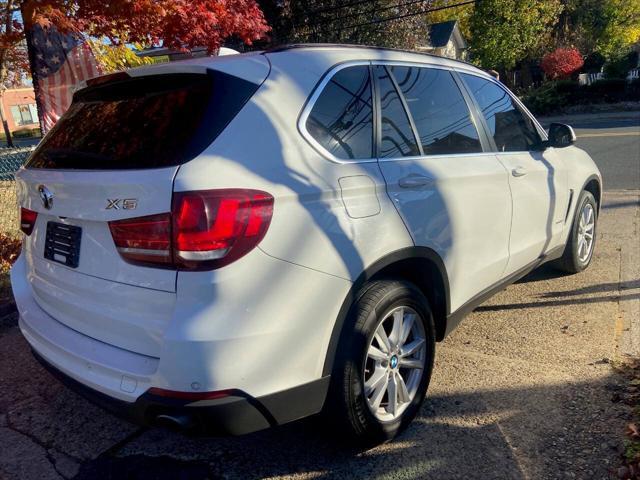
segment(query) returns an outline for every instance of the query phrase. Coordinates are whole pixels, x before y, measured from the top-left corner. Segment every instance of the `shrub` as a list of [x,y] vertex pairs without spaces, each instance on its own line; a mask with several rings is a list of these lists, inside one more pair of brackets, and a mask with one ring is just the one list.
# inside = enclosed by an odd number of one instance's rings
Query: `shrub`
[[531,90],[522,96],[522,100],[530,111],[531,111],[535,114],[546,114],[558,110],[566,105],[566,98],[557,90],[556,86],[553,82],[549,82],[535,89]]
[[20,128],[22,129],[18,129],[13,132],[13,136],[16,138],[26,138],[37,137],[41,136],[41,133],[39,128],[30,129],[26,128]]
[[574,81],[561,80],[547,83],[536,89],[531,90],[522,97],[523,103],[534,113],[540,115],[559,111],[568,106],[586,104],[611,103],[625,101],[640,100],[640,80],[629,83],[622,79],[606,79],[597,81],[590,85],[580,85]]
[[640,100],[640,78],[637,78],[633,80],[627,85],[627,93],[630,101],[631,100],[636,100],[636,101]]
[[606,62],[606,58],[602,54],[598,52],[592,52],[586,56],[583,67],[583,71],[587,73],[597,73],[601,71],[603,66]]
[[583,87],[586,93],[586,97],[590,102],[595,103],[599,102],[606,103],[618,102],[626,99],[626,81],[623,79],[603,79],[595,82],[590,85]]
[[541,66],[546,75],[551,79],[564,79],[568,78],[582,67],[584,63],[582,56],[577,49],[569,49],[559,48],[554,51],[547,54],[542,58]]
[[612,59],[604,65],[604,72],[606,77],[610,79],[624,79],[630,70],[636,67],[638,63],[638,52],[633,51]]

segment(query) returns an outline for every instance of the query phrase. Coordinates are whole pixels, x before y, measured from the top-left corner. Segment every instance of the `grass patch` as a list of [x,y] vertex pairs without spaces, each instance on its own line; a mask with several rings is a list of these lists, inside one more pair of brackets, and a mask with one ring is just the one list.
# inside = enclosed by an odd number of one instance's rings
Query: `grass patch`
[[[18,139],[25,138],[29,138],[40,137],[42,136],[40,128],[35,128],[31,129],[27,128],[23,128],[12,132],[12,138]],[[3,131],[0,131],[0,141],[6,142],[6,136]]]

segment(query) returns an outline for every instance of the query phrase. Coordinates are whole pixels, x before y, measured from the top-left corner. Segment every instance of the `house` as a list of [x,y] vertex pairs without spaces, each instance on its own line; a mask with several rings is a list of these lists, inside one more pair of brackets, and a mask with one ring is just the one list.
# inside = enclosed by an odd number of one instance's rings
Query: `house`
[[39,128],[39,124],[34,91],[32,87],[25,87],[21,88],[14,88],[5,90],[2,95],[1,99],[4,113],[10,132],[15,132],[16,130],[33,129]]
[[429,40],[427,45],[422,47],[418,47],[418,50],[435,54],[441,56],[459,60],[467,60],[467,44],[461,32],[457,20],[451,20],[444,22],[428,25]]

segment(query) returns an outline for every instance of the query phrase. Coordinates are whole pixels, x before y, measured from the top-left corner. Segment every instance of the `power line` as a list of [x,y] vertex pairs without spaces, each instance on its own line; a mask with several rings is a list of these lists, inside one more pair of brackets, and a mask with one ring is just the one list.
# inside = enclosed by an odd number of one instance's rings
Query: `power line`
[[[334,18],[324,18],[312,23],[307,24],[307,26],[314,26],[332,22],[338,20],[359,16],[364,14],[366,12],[353,12],[345,14],[341,14],[338,19]],[[429,2],[433,2],[433,0],[412,0],[405,3],[401,3],[397,5],[393,5],[377,9],[374,11],[377,13],[422,3]],[[474,2],[465,2],[465,3],[450,5],[446,5],[441,7],[437,7],[426,11],[424,13],[452,8]],[[347,4],[330,10],[328,7],[325,11],[334,11],[352,5]],[[367,2],[358,1],[353,4],[370,3],[372,2]],[[314,14],[312,11],[309,16]],[[421,15],[421,12],[416,13]]]
[[[373,20],[368,22],[360,23],[329,30],[322,30],[318,33],[332,33],[354,28],[388,22],[402,19],[414,16],[447,9],[454,8],[479,2],[481,0],[468,0],[468,1],[457,3],[452,5],[448,5],[440,7],[423,9],[419,11],[402,15]],[[413,4],[422,3],[429,0],[413,0],[390,8],[397,8]],[[306,26],[313,26],[317,24],[310,24]],[[308,35],[312,35],[311,31]]]
[[336,11],[345,8],[371,2],[371,0],[358,0],[356,1],[331,7],[326,7],[315,10],[308,12],[308,15],[314,15],[327,12]]
[[[395,9],[414,4],[427,2],[431,2],[434,0],[413,0],[404,4],[394,5],[381,8],[375,10],[375,13]],[[358,11],[360,12],[353,12],[345,14],[341,14],[339,17],[339,20],[359,16],[364,14],[367,12]],[[324,18],[314,22],[307,25],[314,26],[328,23],[338,20],[335,18]],[[371,3],[370,1],[365,3]],[[361,2],[355,2],[358,3],[363,3]]]

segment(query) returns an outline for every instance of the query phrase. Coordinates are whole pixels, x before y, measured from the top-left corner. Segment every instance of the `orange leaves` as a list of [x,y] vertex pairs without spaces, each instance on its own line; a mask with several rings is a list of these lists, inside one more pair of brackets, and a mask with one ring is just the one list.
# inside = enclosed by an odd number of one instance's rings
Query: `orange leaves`
[[[210,53],[219,48],[223,41],[230,37],[239,37],[248,44],[263,37],[269,29],[263,14],[255,0],[114,0],[107,2],[103,0],[79,0],[72,2],[61,0],[21,0],[20,5],[27,29],[35,22],[45,28],[54,25],[62,32],[81,32],[96,37],[106,37],[114,43],[140,43],[145,45],[161,43],[171,48],[188,49],[198,46],[206,46]],[[0,33],[0,48],[14,46],[22,40],[24,34],[22,24],[18,23],[10,31]]]
[[15,238],[0,232],[0,273],[7,271],[17,258],[21,249],[21,240]]

